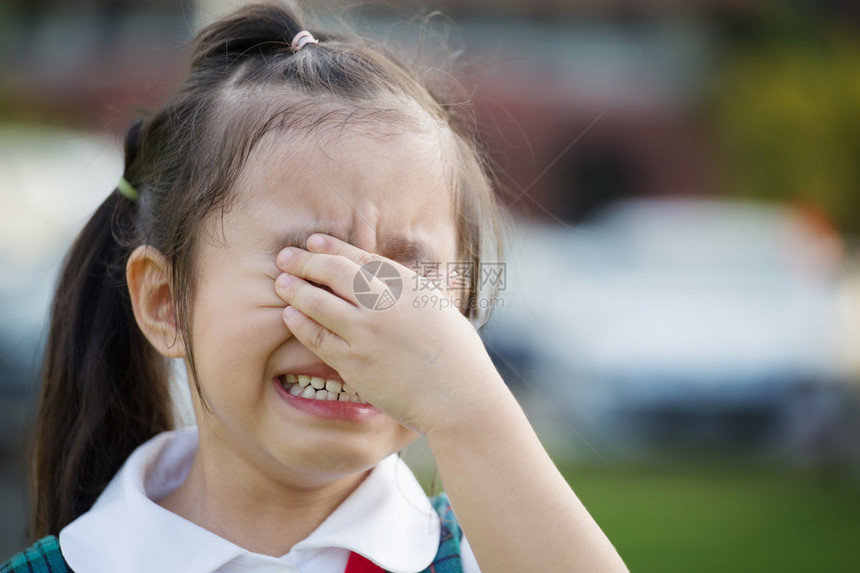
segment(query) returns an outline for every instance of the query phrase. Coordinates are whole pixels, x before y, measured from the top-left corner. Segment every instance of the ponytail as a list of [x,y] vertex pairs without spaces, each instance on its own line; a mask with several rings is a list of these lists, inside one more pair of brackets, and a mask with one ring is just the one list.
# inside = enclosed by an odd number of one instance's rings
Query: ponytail
[[68,254],[58,281],[51,311],[50,326],[43,364],[43,377],[34,443],[33,539],[60,532],[63,527],[89,509],[131,452],[145,440],[173,426],[168,389],[168,363],[147,341],[135,322],[125,277],[125,266],[129,251],[117,239],[118,233],[132,228],[135,204],[115,192],[105,200],[82,231]]

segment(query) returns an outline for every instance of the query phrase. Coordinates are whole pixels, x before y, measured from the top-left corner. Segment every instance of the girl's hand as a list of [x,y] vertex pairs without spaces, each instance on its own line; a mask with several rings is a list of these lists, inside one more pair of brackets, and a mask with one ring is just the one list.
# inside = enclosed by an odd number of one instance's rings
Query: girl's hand
[[[277,264],[283,272],[276,280],[276,292],[289,305],[284,312],[284,322],[301,343],[339,372],[345,382],[369,402],[408,427],[424,433],[460,523],[483,571],[627,571],[619,556],[550,460],[524,415],[493,366],[475,330],[453,305],[423,305],[420,295],[431,292],[445,299],[439,290],[410,290],[416,273],[398,264],[329,236],[315,234],[308,239],[307,250],[289,248],[279,254]],[[395,304],[381,311],[364,307],[353,291],[353,281],[363,264],[383,260],[399,273],[405,289]],[[372,279],[375,293],[383,290],[382,280]]]
[[[472,413],[489,395],[506,390],[476,331],[446,295],[417,273],[389,259],[365,251],[331,236],[316,234],[307,239],[308,251],[288,247],[277,256],[277,265],[283,273],[276,280],[276,292],[287,304],[283,321],[299,341],[340,374],[344,381],[365,400],[411,429],[424,433],[456,423]],[[376,310],[364,306],[354,292],[354,281],[362,266],[372,261],[382,261],[398,271],[404,287],[400,298],[388,308]],[[374,292],[382,292],[387,285],[374,276],[371,286]],[[416,283],[422,286],[417,293],[413,287]]]

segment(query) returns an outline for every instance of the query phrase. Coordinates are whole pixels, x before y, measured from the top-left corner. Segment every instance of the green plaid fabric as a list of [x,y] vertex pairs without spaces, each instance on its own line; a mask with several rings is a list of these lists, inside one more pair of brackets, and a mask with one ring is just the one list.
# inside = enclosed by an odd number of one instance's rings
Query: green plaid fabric
[[430,499],[434,508],[440,516],[442,525],[439,548],[433,562],[423,573],[462,573],[462,567],[460,557],[460,541],[462,537],[462,532],[457,522],[446,494],[442,493]]
[[[462,573],[460,557],[460,542],[462,534],[445,493],[432,497],[431,501],[434,508],[440,516],[442,523],[439,548],[433,562],[423,573]],[[14,556],[8,561],[0,566],[0,573],[73,573],[62,557],[56,536],[48,536],[41,539],[29,548]]]
[[0,573],[73,573],[62,557],[56,536],[46,536],[38,541],[32,546],[14,556],[8,561],[0,566]]

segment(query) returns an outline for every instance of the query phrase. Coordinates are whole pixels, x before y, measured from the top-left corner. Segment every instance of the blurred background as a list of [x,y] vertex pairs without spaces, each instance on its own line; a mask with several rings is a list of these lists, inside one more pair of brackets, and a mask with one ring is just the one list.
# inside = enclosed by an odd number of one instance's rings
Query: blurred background
[[[430,31],[459,55],[455,73],[475,103],[481,138],[497,174],[500,197],[509,212],[505,279],[484,337],[494,359],[568,479],[634,571],[859,571],[860,556],[860,259],[860,6],[851,0],[438,0],[381,3],[327,2],[320,19],[348,24],[390,41],[414,44],[424,14],[439,7],[449,18],[434,18]],[[26,445],[33,418],[46,313],[59,263],[72,238],[120,177],[122,133],[137,114],[162,100],[184,74],[184,44],[200,26],[242,3],[237,0],[5,0],[0,6],[0,513],[0,558],[26,546]],[[427,456],[420,448],[409,456],[418,467]]]

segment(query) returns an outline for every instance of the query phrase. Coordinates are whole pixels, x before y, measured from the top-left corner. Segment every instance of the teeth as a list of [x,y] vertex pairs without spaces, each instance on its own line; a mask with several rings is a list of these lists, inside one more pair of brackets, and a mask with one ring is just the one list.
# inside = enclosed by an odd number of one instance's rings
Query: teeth
[[305,375],[286,374],[279,377],[281,384],[291,395],[309,399],[346,402],[365,403],[360,396],[345,384],[336,380],[329,380],[319,377],[312,377]]

